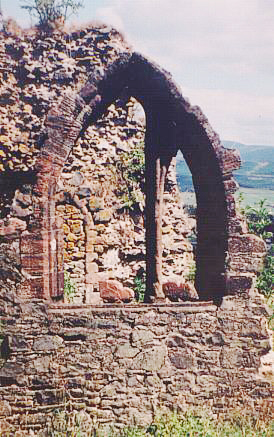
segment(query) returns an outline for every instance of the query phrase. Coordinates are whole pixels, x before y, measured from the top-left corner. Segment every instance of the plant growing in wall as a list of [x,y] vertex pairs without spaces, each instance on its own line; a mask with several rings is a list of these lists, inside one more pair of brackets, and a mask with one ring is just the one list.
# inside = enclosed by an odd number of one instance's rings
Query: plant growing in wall
[[76,289],[75,285],[72,281],[68,272],[66,270],[64,273],[64,298],[70,303],[72,303],[75,295]]
[[117,164],[117,169],[120,176],[119,184],[119,188],[116,192],[116,195],[121,199],[122,207],[129,210],[139,210],[143,211],[144,207],[144,184],[145,166],[144,143],[142,142],[136,145],[134,149],[129,152],[122,153],[119,157],[119,161]]
[[138,302],[144,302],[144,299],[146,287],[146,276],[145,272],[141,269],[138,273],[136,277],[134,279],[134,289],[135,297]]

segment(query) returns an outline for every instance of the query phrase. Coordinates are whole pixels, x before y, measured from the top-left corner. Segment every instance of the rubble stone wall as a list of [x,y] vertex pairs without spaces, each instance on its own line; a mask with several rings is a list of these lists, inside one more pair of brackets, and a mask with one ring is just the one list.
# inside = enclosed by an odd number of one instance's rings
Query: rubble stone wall
[[149,423],[155,413],[165,409],[210,408],[212,412],[227,415],[232,411],[251,413],[256,417],[273,415],[273,386],[271,382],[271,368],[261,367],[261,359],[267,356],[270,346],[265,315],[266,311],[260,296],[254,295],[248,299],[227,296],[219,308],[212,303],[184,303],[169,305],[112,305],[96,306],[46,305],[42,302],[22,303],[10,293],[1,293],[1,320],[2,332],[0,382],[0,429],[25,430],[27,436],[32,428],[38,436],[39,430],[58,422],[58,411],[80,412],[85,420],[102,423],[141,424]]

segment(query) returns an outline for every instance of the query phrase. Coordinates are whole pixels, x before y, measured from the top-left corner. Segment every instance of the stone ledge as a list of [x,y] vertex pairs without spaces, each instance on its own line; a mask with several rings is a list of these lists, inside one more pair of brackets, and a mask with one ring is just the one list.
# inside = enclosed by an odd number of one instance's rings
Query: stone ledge
[[136,312],[146,312],[152,310],[158,310],[158,312],[213,312],[217,311],[218,307],[211,300],[206,302],[184,302],[165,304],[167,303],[151,304],[102,304],[98,305],[86,304],[79,305],[69,304],[49,304],[49,313],[54,314],[58,313],[63,314],[74,311],[74,312],[83,311],[102,312],[102,313],[111,311],[115,312],[119,311]]

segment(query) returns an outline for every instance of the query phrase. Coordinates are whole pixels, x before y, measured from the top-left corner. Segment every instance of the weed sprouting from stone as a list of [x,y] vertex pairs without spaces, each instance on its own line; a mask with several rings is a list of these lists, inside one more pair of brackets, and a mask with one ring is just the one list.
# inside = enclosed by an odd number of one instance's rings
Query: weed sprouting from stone
[[66,300],[71,304],[75,295],[76,289],[75,284],[73,283],[69,274],[66,270],[64,273],[64,296]]

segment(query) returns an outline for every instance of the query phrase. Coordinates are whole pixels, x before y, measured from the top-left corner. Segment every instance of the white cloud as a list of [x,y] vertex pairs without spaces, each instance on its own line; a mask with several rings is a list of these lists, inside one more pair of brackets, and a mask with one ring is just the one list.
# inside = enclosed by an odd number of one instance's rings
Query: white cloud
[[185,88],[182,90],[184,97],[188,97],[192,104],[200,106],[214,129],[219,134],[222,139],[227,139],[236,141],[240,141],[247,144],[266,144],[273,145],[274,141],[274,96],[257,96],[244,93],[233,92],[222,90],[192,89]]

